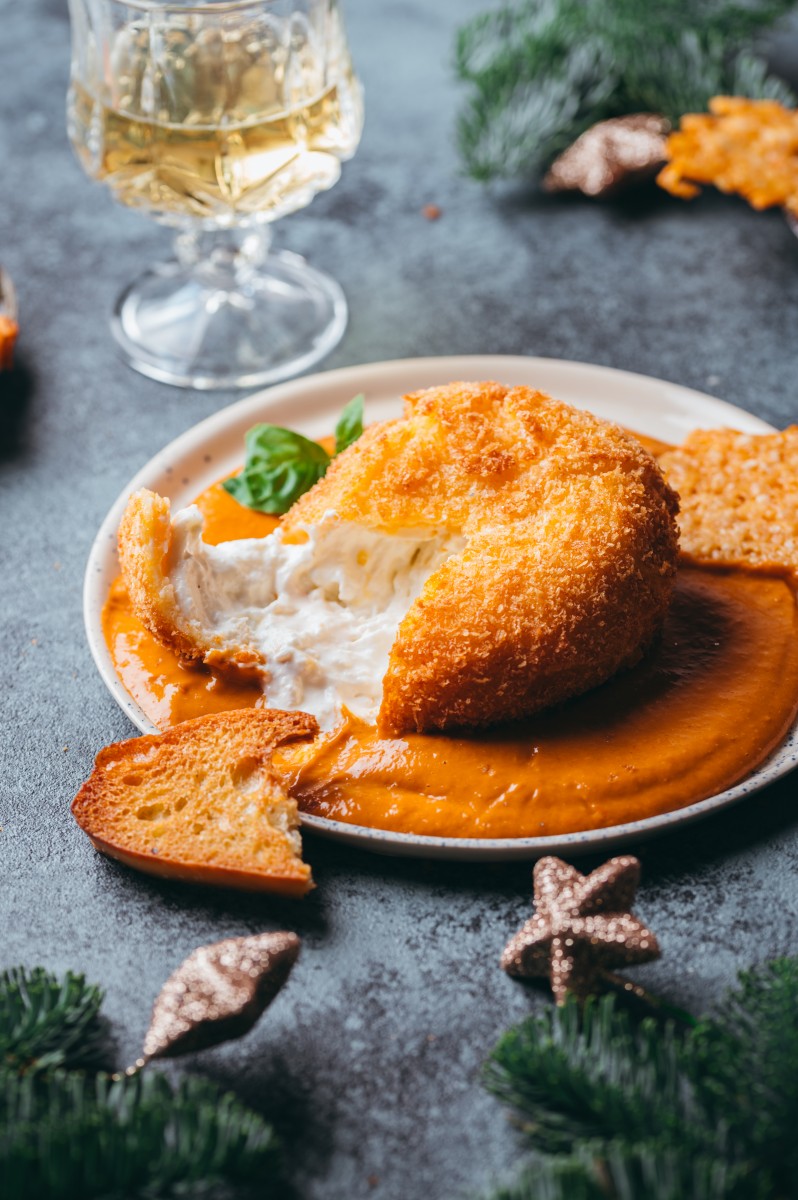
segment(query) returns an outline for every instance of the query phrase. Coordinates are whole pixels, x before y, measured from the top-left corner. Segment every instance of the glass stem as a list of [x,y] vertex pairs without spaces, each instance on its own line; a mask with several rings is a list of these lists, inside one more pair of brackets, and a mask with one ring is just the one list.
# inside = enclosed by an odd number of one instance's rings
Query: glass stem
[[174,245],[176,256],[181,266],[205,287],[229,294],[245,294],[249,291],[253,277],[261,273],[268,254],[272,238],[271,229],[267,224],[253,227],[210,230],[200,228],[188,229],[177,235]]

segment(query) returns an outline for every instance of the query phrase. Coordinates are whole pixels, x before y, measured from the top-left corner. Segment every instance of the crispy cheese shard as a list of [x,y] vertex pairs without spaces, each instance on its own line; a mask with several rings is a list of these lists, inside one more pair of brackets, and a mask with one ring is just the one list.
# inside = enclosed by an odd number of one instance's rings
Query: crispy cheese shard
[[666,143],[667,164],[656,178],[659,185],[674,195],[688,199],[700,194],[700,185],[713,185],[723,192],[741,195],[756,210],[780,205],[798,216],[798,110],[786,108],[775,100],[717,96],[710,101],[710,112],[705,114],[687,114],[681,118],[680,129],[670,135]]
[[747,567],[791,575],[798,573],[798,425],[775,434],[753,435],[726,429],[692,432],[681,446],[661,455],[659,461],[670,483],[680,495],[681,548],[684,554],[697,563],[733,567]]

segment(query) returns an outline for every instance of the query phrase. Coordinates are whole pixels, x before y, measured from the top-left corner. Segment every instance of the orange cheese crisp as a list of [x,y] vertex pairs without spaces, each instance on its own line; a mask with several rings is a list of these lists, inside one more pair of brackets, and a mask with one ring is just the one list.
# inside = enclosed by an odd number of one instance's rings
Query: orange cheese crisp
[[743,196],[756,210],[780,205],[798,216],[798,110],[788,109],[774,100],[751,100],[740,97],[717,96],[711,100],[709,114],[687,114],[682,118],[680,129],[671,134],[666,143],[667,164],[657,177],[657,182],[673,195],[691,199],[700,193],[700,184],[713,185],[722,191]]
[[781,432],[767,435],[752,435],[726,429],[692,432],[681,446],[661,455],[659,461],[668,481],[680,495],[680,541],[682,553],[695,563],[753,568],[798,577],[798,425]]

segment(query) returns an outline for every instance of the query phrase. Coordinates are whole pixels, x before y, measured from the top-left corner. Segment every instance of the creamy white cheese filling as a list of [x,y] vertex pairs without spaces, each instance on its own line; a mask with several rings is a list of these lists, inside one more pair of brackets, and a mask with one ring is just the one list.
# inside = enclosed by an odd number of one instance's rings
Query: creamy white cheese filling
[[448,557],[463,550],[465,538],[436,529],[388,534],[338,519],[334,512],[327,513],[321,523],[306,527],[307,540],[299,544],[284,542],[281,528],[266,537],[210,545],[202,540],[203,517],[196,505],[175,513],[169,576],[176,592],[179,624],[227,652],[253,646],[265,660],[263,687],[269,707],[312,712],[323,729],[335,727],[343,704],[358,717],[374,722],[381,704],[383,679],[398,626],[430,576]]

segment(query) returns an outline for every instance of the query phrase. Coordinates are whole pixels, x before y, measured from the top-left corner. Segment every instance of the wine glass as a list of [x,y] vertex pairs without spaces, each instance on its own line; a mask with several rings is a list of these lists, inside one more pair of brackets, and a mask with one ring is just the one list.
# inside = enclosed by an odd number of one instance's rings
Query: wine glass
[[274,382],[309,368],[338,344],[347,323],[347,305],[340,285],[292,252],[269,253],[271,222],[304,206],[339,179],[342,162],[355,153],[362,127],[362,92],[354,75],[337,0],[207,0],[203,3],[147,0],[69,0],[72,25],[72,61],[68,108],[68,136],[86,173],[109,187],[115,199],[177,229],[174,260],[153,265],[121,294],[113,311],[112,330],[129,364],[144,374],[164,382],[198,388],[246,386]]

